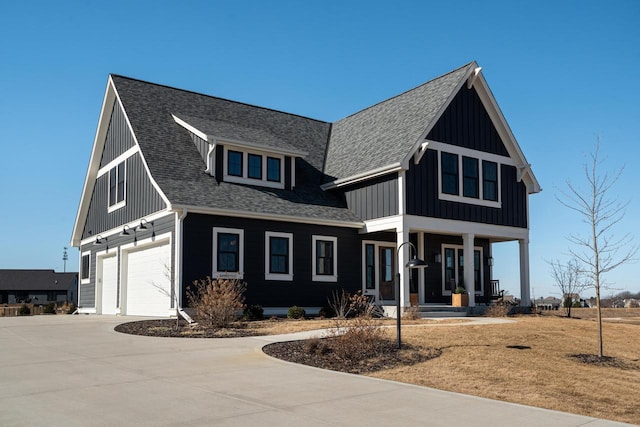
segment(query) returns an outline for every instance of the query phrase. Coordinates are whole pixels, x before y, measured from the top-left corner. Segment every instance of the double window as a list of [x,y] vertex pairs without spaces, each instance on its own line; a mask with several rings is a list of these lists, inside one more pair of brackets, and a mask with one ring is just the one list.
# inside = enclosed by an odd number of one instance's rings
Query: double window
[[126,169],[125,162],[123,161],[118,164],[109,170],[108,175],[109,182],[108,195],[108,204],[109,210],[114,210],[120,207],[124,206],[126,193]]
[[336,282],[338,277],[337,274],[337,238],[330,236],[314,236],[312,238],[312,261],[313,275],[312,280],[315,281]]
[[239,151],[225,148],[225,181],[232,182],[259,185],[277,188],[284,188],[284,181],[282,163],[285,158],[275,155],[269,155],[256,152],[251,152]]
[[289,233],[271,232],[265,232],[265,280],[276,280],[293,281],[293,234]]
[[440,199],[495,207],[499,207],[499,170],[497,162],[459,154],[441,151],[440,156]]
[[213,272],[212,277],[229,277],[242,279],[244,274],[244,252],[243,248],[244,242],[244,230],[240,229],[220,228],[214,226],[213,233],[213,242],[214,246],[213,263]]

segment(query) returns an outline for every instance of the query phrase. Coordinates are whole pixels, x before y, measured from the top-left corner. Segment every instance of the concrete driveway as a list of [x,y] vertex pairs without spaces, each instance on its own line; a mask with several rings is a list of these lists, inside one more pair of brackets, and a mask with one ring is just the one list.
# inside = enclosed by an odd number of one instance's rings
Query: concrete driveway
[[286,338],[190,339],[154,338],[124,335],[113,331],[115,324],[138,319],[96,315],[92,316],[47,316],[0,318],[0,426],[44,425],[49,426],[248,426],[252,425],[273,426],[498,426],[502,425],[533,426],[605,426],[622,424],[392,382],[327,371],[278,361],[263,354],[260,349],[269,342]]

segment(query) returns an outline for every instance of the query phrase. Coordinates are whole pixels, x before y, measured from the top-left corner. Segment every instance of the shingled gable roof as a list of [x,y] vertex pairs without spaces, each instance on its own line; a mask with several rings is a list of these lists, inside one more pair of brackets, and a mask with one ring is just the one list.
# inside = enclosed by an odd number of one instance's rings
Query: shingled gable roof
[[326,182],[338,183],[386,169],[399,168],[402,162],[416,146],[420,139],[425,137],[425,132],[441,114],[467,78],[478,65],[472,62],[408,91],[340,120],[333,125],[331,137],[327,152],[327,158],[325,168]]
[[11,291],[21,290],[28,291],[66,291],[77,279],[78,273],[66,272],[68,273],[57,273],[53,270],[21,270],[8,269],[4,270],[0,270],[0,290]]
[[[290,114],[115,75],[111,79],[151,175],[173,208],[185,207],[232,212],[258,212],[266,217],[272,215],[351,223],[355,226],[362,222],[347,209],[344,200],[336,195],[320,191],[319,186],[322,181],[322,170],[330,127],[328,123]],[[193,120],[195,126],[206,126],[206,133],[236,138],[248,138],[250,142],[261,136],[266,138],[265,144],[304,155],[298,162],[295,191],[290,191],[227,183],[217,183],[213,177],[204,172],[206,166],[187,131],[173,119],[174,115],[186,121]]]

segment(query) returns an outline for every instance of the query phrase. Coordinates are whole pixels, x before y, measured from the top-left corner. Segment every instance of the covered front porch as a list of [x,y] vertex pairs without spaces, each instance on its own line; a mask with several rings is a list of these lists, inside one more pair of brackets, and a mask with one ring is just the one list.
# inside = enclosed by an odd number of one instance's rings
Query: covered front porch
[[[389,308],[388,313],[395,315],[394,307],[400,298],[400,306],[404,308],[414,305],[421,307],[451,306],[452,294],[462,287],[468,295],[468,307],[489,304],[495,292],[496,284],[500,279],[493,276],[493,264],[501,261],[493,259],[493,244],[517,241],[519,249],[520,290],[519,304],[527,308],[530,304],[529,257],[528,229],[404,215],[368,222],[365,232],[392,231],[396,233],[396,243],[364,241],[363,278],[363,292],[375,299],[377,303]],[[414,256],[428,263],[424,268],[408,269],[407,264]],[[472,254],[472,262],[465,262],[466,254]]]

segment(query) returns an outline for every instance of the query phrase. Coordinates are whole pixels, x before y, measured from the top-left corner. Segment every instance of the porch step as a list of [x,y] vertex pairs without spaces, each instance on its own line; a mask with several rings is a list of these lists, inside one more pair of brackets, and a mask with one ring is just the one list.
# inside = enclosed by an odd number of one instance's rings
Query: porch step
[[455,307],[447,305],[420,305],[418,308],[419,313],[421,318],[434,318],[457,317],[466,317],[468,314],[468,307]]

